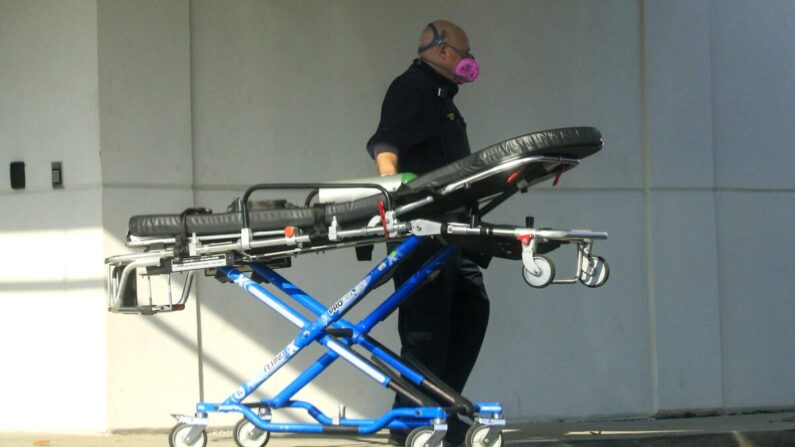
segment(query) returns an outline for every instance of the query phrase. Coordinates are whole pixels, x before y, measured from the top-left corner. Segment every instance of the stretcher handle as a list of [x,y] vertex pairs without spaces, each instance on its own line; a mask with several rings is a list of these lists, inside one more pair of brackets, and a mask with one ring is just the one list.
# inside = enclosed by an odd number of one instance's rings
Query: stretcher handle
[[257,184],[249,187],[243,195],[241,207],[243,228],[249,228],[249,221],[248,203],[250,195],[254,192],[260,190],[306,189],[329,188],[347,189],[352,188],[365,188],[378,190],[385,197],[384,204],[387,210],[393,211],[390,193],[386,188],[381,185],[372,183],[269,183],[267,184]]

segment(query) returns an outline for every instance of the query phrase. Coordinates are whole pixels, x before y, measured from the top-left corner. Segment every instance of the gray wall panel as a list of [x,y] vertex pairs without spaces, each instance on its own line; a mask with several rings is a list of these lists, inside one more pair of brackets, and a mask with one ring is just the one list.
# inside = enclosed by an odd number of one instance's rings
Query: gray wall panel
[[791,406],[795,399],[792,372],[795,368],[795,327],[792,323],[792,317],[795,313],[795,276],[792,271],[795,264],[795,241],[787,230],[795,220],[795,193],[740,193],[726,192],[718,194],[717,211],[719,243],[718,260],[720,285],[724,397],[725,406],[732,408],[782,406]]
[[682,188],[690,187],[711,188],[714,183],[714,159],[712,139],[712,122],[709,3],[705,0],[694,1],[688,0],[666,1],[645,1],[645,15],[646,65],[649,130],[649,141],[651,152],[651,184],[655,187]]
[[0,115],[0,193],[10,191],[9,163],[13,161],[26,161],[26,191],[51,191],[51,161],[62,161],[66,187],[96,187],[100,182],[99,142],[98,137],[96,5],[91,1],[59,2],[55,3],[5,0],[0,3]]
[[795,101],[795,58],[790,56],[795,53],[795,3],[785,0],[751,3],[739,0],[730,0],[711,3],[711,31],[713,87],[713,104],[717,186],[728,188],[795,188],[795,153],[792,149],[792,143],[795,138],[795,116],[792,112],[792,105]]
[[[538,227],[549,227],[607,229],[610,233],[610,240],[596,242],[594,252],[607,258],[611,268],[611,279],[600,289],[588,289],[579,284],[555,286],[539,290],[528,287],[521,277],[521,266],[512,261],[495,260],[484,273],[492,304],[489,332],[468,390],[478,399],[504,399],[509,413],[522,418],[584,417],[611,414],[632,415],[647,414],[653,411],[650,363],[651,352],[648,303],[645,296],[644,264],[637,259],[643,259],[643,196],[637,192],[589,192],[561,191],[537,191],[515,197],[488,217],[491,222],[521,223],[525,214],[535,214]],[[560,278],[571,277],[575,268],[574,249],[563,246],[551,255]],[[579,175],[575,169],[570,176]]]
[[[62,2],[0,0],[0,254],[0,353],[4,365],[0,393],[7,402],[16,402],[0,409],[0,431],[99,432],[106,428],[107,404],[102,224],[97,93],[97,23],[96,2],[89,0]],[[9,162],[26,162],[26,189],[11,191]],[[53,191],[51,181],[52,161],[63,161],[64,187]],[[42,411],[42,400],[70,402],[70,411]]]
[[[612,148],[583,173],[581,183],[569,182],[569,186],[640,187],[641,177],[639,37],[636,4],[619,5],[613,2],[505,2],[485,10],[479,2],[456,3],[453,9],[440,4],[427,8],[398,2],[356,2],[312,3],[313,15],[302,14],[300,4],[289,7],[270,2],[225,4],[199,1],[193,3],[194,120],[198,184],[245,184],[259,181],[314,180],[359,177],[375,172],[363,146],[376,127],[384,94],[390,81],[411,64],[420,31],[429,18],[446,15],[468,29],[473,50],[483,65],[482,76],[476,83],[462,87],[458,102],[468,124],[472,148],[477,149],[515,135],[546,128],[577,125],[600,126]],[[609,166],[623,174],[606,176],[599,172]]]
[[716,221],[714,193],[702,191],[662,191],[652,193],[653,230],[652,234],[655,308],[652,316],[655,326],[658,391],[660,409],[664,411],[680,411],[684,409],[708,410],[722,407],[722,385],[720,380],[722,369],[720,312],[717,255],[717,238],[714,232]]
[[189,1],[149,2],[114,0],[101,0],[97,2],[98,16],[98,46],[101,138],[102,178],[105,184],[191,185],[192,180],[190,78],[190,46]]
[[[105,313],[104,317],[107,345],[107,381],[108,395],[107,424],[109,430],[128,430],[146,427],[170,427],[174,422],[170,414],[184,412],[199,399],[198,350],[195,294],[201,284],[194,291],[184,311],[151,316],[115,314]],[[194,193],[188,188],[134,188],[105,186],[102,196],[102,209],[105,234],[105,257],[131,251],[123,246],[130,215],[175,212],[191,205]],[[162,282],[163,277],[154,277],[151,289],[156,302],[165,303],[166,285]],[[149,285],[145,277],[138,277],[139,299],[146,299]],[[173,281],[173,292],[177,298],[182,292],[183,278],[175,274]]]

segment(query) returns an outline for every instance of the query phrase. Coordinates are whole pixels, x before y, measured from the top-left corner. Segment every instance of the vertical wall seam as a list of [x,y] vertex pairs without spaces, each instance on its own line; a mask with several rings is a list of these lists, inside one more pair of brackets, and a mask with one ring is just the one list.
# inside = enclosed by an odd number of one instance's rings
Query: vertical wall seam
[[652,176],[651,161],[651,147],[649,131],[649,108],[647,62],[646,15],[645,0],[639,0],[640,69],[641,79],[641,131],[643,162],[643,188],[645,231],[645,263],[649,318],[651,382],[652,390],[652,414],[656,414],[660,410],[659,395],[659,371],[657,345],[656,302],[653,262],[653,226],[652,221],[653,213],[651,199]]
[[[96,69],[96,100],[97,122],[97,138],[100,175],[99,178],[99,185],[100,191],[103,191],[105,182],[102,153],[102,119],[100,93],[100,11],[99,0],[95,1],[96,27],[96,60],[97,64]],[[103,215],[103,229],[104,227],[104,213]]]
[[716,252],[716,288],[718,303],[718,329],[720,354],[719,358],[720,378],[720,405],[723,410],[726,406],[725,371],[723,362],[725,357],[723,326],[723,303],[721,291],[720,271],[721,267],[720,223],[718,213],[718,191],[716,143],[715,107],[714,72],[714,67],[712,51],[713,32],[712,21],[712,2],[707,0],[707,37],[709,74],[711,142],[712,160],[712,173],[713,183],[712,194],[715,229],[714,233]]
[[[100,213],[102,237],[102,246],[104,251],[106,244],[106,232],[104,198],[105,188],[104,181],[105,177],[104,172],[104,165],[102,155],[102,119],[100,81],[101,76],[100,71],[100,2],[98,0],[94,3],[96,18],[96,100],[97,124],[97,139],[100,175],[99,178]],[[110,353],[108,314],[105,312],[103,320],[103,330],[105,342],[104,350],[105,360],[104,364],[105,368],[105,376],[104,385],[105,389],[104,398],[105,403],[104,414],[105,418],[104,422],[103,433],[107,434],[111,432],[111,410]],[[110,293],[109,289],[105,291],[106,296]]]
[[[191,180],[192,203],[195,207],[197,202],[196,177],[197,166],[195,148],[195,129],[194,116],[195,116],[193,75],[194,71],[193,60],[193,34],[192,29],[193,19],[192,8],[193,4],[192,0],[186,0],[188,5],[188,68],[190,116],[189,114],[191,159],[192,165]],[[203,366],[204,360],[202,330],[201,307],[198,280],[194,280],[193,297],[196,304],[196,336],[199,402],[204,402],[204,373]]]

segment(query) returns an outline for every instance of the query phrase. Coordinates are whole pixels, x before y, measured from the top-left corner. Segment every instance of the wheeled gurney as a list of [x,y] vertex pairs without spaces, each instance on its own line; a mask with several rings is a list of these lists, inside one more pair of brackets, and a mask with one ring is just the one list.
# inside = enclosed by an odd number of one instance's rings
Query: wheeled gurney
[[[178,214],[132,216],[126,244],[138,252],[107,258],[110,312],[152,314],[184,309],[196,272],[202,271],[222,281],[236,284],[300,328],[298,335],[252,378],[221,403],[199,402],[194,416],[175,416],[179,422],[170,433],[171,446],[204,446],[209,412],[239,412],[245,417],[235,426],[234,437],[240,446],[265,446],[271,432],[338,432],[366,434],[385,428],[412,429],[405,445],[440,447],[449,417],[459,417],[472,424],[465,441],[471,446],[502,446],[501,428],[505,423],[500,402],[472,402],[448,387],[415,360],[398,356],[369,336],[370,330],[394,311],[412,293],[440,269],[457,247],[485,267],[491,257],[521,260],[524,280],[533,287],[579,282],[590,287],[599,287],[609,278],[606,260],[592,253],[594,240],[607,238],[607,233],[584,230],[537,229],[529,217],[523,226],[488,224],[482,218],[515,193],[552,178],[556,185],[562,174],[602,148],[601,134],[595,128],[577,127],[532,133],[498,143],[448,165],[418,177],[402,175],[338,183],[254,184],[222,214],[195,207]],[[327,416],[309,402],[293,400],[293,396],[340,356],[373,380],[412,401],[417,407],[393,409],[375,420]],[[401,243],[346,294],[328,306],[311,297],[274,270],[290,266],[292,256],[353,246],[359,259],[370,259],[373,245],[393,240]],[[387,281],[397,266],[427,237],[443,241],[443,246],[397,290],[360,322],[354,323],[341,318],[364,296]],[[315,341],[326,347],[326,353],[276,396],[256,402],[243,401],[302,349]],[[576,261],[572,278],[557,279],[554,264],[542,254],[568,243],[576,248]],[[255,201],[250,198],[257,191],[308,190],[308,195],[300,207],[283,200]],[[306,410],[318,423],[274,423],[273,409],[298,408]],[[168,292],[158,300],[138,287],[139,280],[163,275],[167,278]],[[310,321],[265,287],[269,285],[283,292],[317,317]],[[171,277],[182,275],[185,283],[178,299],[171,295]],[[357,345],[371,354],[369,361],[351,347]]]

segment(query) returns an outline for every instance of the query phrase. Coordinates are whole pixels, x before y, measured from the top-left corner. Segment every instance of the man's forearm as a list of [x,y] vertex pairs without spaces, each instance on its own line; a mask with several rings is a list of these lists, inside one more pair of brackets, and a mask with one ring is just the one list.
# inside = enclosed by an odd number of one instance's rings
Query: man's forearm
[[396,153],[392,152],[380,152],[376,157],[376,166],[379,176],[393,175],[398,173],[397,164],[398,158]]

